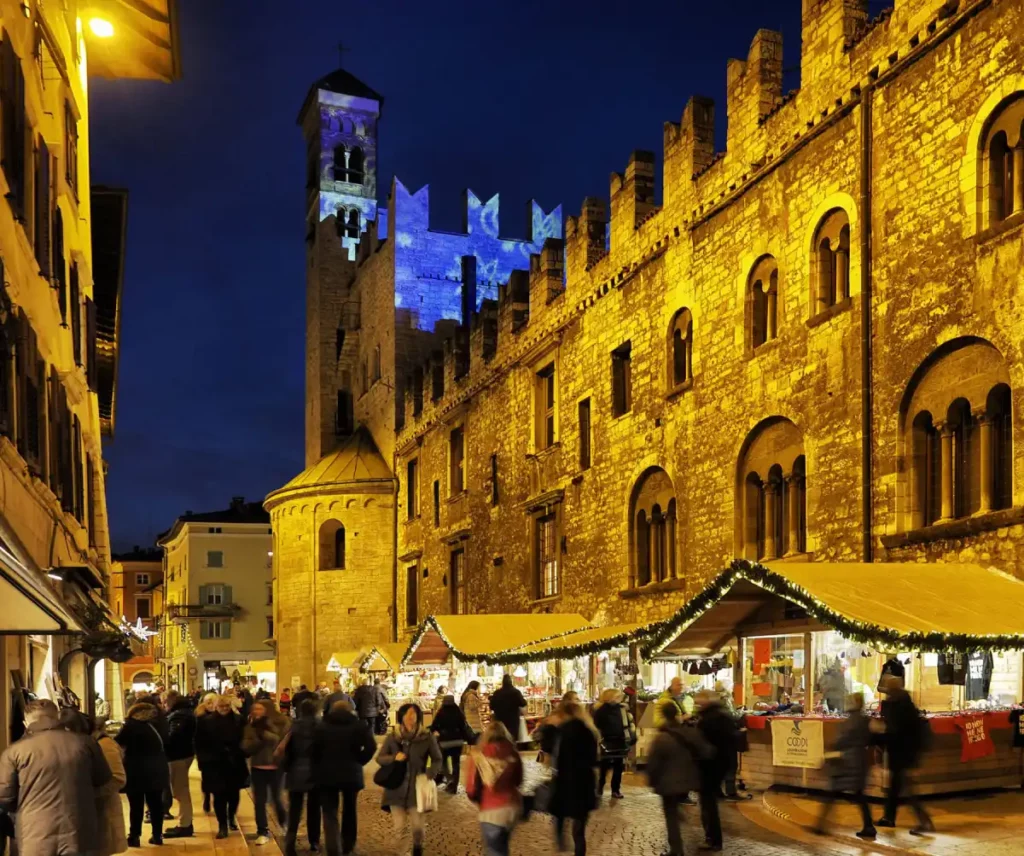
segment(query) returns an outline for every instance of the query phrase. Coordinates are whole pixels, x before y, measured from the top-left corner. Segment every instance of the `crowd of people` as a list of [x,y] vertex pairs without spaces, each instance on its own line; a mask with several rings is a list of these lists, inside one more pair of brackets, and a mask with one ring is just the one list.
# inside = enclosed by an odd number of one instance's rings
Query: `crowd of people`
[[[174,690],[135,698],[116,737],[108,737],[104,721],[41,699],[26,705],[24,736],[0,755],[0,820],[13,815],[20,856],[58,856],[65,853],[110,856],[141,846],[143,823],[149,822],[151,846],[194,835],[189,771],[196,762],[201,778],[204,812],[216,814],[218,840],[238,829],[236,818],[241,790],[252,787],[258,846],[270,843],[269,806],[285,830],[285,856],[294,856],[304,812],[309,849],[318,853],[322,841],[329,856],[352,853],[358,836],[356,801],[364,785],[364,768],[376,754],[375,782],[383,789],[382,808],[391,814],[396,844],[423,856],[427,815],[438,808],[437,785],[454,794],[463,780],[467,797],[478,805],[481,836],[486,856],[508,856],[514,826],[535,811],[551,815],[557,848],[586,856],[588,820],[610,782],[611,799],[621,800],[624,764],[637,740],[636,725],[622,691],[608,688],[589,711],[571,691],[529,737],[525,734],[525,700],[509,675],[490,697],[490,720],[486,726],[479,682],[471,682],[458,700],[443,687],[429,728],[419,704],[404,704],[379,748],[375,734],[389,704],[379,685],[363,680],[351,695],[343,690],[282,692],[280,708],[273,698],[238,686],[232,695],[183,696]],[[740,734],[728,694],[706,690],[690,698],[675,681],[655,703],[656,734],[647,752],[647,779],[662,802],[670,856],[682,856],[681,806],[699,800],[704,850],[720,851],[724,843],[718,801],[737,798],[736,763]],[[863,818],[862,838],[874,838],[877,826],[894,826],[900,798],[907,797],[917,816],[916,834],[935,829],[923,807],[906,792],[908,773],[926,747],[920,716],[908,694],[891,678],[879,720],[869,720],[857,695],[848,699],[849,716],[834,749],[833,788],[815,831],[822,831],[835,798],[846,793],[860,806]],[[883,818],[874,824],[864,795],[870,747],[881,745],[888,750],[891,786]],[[518,747],[528,740],[537,744],[551,775],[533,794],[522,793],[524,762]],[[176,801],[178,825],[163,829]],[[127,798],[129,820],[126,825],[121,793]]]

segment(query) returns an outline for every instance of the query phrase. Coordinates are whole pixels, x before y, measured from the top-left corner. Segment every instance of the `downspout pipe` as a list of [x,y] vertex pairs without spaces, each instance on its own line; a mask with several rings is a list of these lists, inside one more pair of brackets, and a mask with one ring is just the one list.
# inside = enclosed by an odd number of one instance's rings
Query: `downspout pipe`
[[860,277],[861,343],[861,437],[863,546],[863,562],[873,562],[872,512],[873,508],[872,445],[873,406],[872,397],[872,259],[871,252],[872,202],[872,110],[874,82],[870,80],[861,91],[860,188]]

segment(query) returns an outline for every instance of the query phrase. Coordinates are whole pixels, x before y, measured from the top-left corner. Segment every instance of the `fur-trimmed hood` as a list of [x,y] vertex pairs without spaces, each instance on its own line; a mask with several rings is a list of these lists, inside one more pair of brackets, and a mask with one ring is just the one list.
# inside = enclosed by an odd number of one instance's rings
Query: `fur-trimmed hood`
[[139,720],[149,722],[156,720],[160,715],[159,709],[154,705],[143,702],[134,704],[128,711],[126,718]]

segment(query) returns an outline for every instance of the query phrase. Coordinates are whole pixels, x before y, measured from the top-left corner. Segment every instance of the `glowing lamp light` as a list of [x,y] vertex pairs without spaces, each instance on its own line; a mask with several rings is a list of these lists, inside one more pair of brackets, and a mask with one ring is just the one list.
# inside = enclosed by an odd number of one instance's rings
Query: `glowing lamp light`
[[527,675],[527,671],[521,664],[514,669],[513,674],[516,678],[525,678]]
[[97,17],[93,17],[88,22],[90,30],[97,38],[111,38],[114,34],[114,26],[109,20]]

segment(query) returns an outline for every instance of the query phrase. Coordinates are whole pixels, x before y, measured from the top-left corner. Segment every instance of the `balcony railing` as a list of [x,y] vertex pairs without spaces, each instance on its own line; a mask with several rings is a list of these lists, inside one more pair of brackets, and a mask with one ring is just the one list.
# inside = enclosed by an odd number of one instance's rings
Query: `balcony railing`
[[178,619],[204,618],[217,617],[235,617],[241,610],[240,605],[233,603],[226,604],[197,604],[169,605],[168,610],[169,617],[173,620]]

